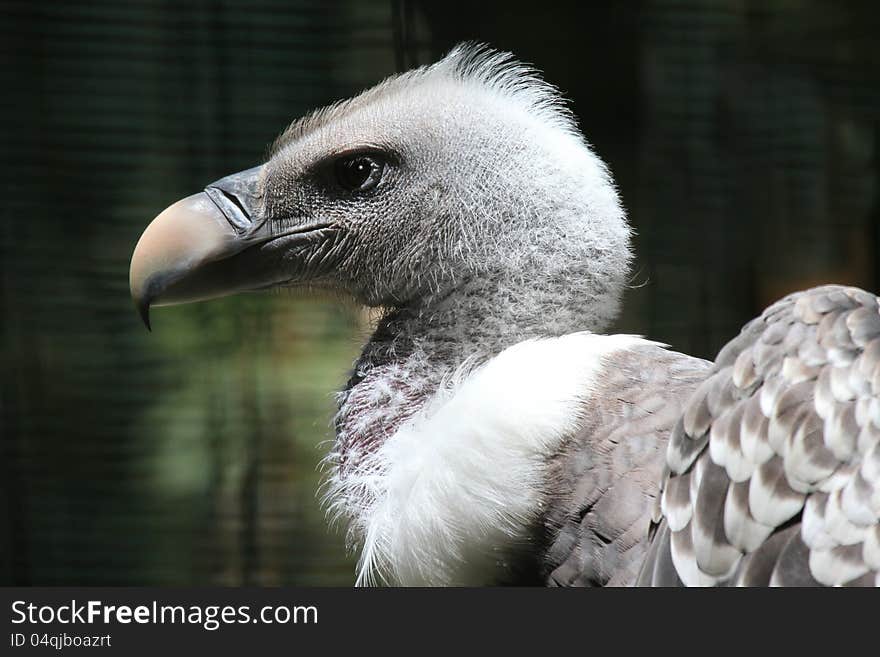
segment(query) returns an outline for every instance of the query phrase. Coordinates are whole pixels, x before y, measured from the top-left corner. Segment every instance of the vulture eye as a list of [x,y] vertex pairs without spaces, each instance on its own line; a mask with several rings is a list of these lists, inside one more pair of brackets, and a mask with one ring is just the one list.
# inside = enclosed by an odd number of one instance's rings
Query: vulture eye
[[338,159],[335,163],[335,173],[338,184],[348,191],[363,192],[373,189],[380,181],[384,168],[384,163],[375,155],[356,154]]

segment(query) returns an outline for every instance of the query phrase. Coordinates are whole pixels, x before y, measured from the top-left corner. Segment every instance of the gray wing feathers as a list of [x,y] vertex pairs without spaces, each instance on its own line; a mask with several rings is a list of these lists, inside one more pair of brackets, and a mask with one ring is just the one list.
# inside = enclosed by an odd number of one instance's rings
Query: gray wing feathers
[[794,294],[773,305],[721,351],[710,376],[697,387],[670,436],[666,457],[667,470],[660,497],[662,520],[637,582],[644,585],[675,585],[668,571],[670,560],[684,585],[880,585],[880,310],[876,296],[854,288],[828,286]]
[[663,522],[649,548],[645,561],[645,565],[639,574],[636,586],[661,587],[679,587],[683,585],[679,577],[671,557],[670,534],[670,527]]
[[[655,504],[663,474],[663,450],[669,432],[683,411],[685,401],[698,383],[704,379],[711,364],[654,346],[646,346],[615,355],[598,379],[602,382],[592,395],[583,426],[551,463],[553,474],[548,485],[547,514],[544,520],[549,545],[543,557],[544,576],[549,583],[567,585],[633,585],[649,546],[646,539],[651,522],[660,521],[660,511]],[[657,561],[656,577],[679,581],[667,553]]]

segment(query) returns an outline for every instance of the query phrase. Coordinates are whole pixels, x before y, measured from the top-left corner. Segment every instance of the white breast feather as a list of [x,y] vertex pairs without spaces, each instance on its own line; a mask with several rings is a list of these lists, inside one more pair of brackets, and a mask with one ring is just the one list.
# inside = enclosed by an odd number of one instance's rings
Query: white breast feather
[[524,533],[539,512],[547,458],[581,423],[585,405],[604,359],[614,352],[650,343],[635,336],[577,333],[561,337],[528,341],[510,347],[478,369],[452,377],[428,403],[372,455],[371,481],[358,483],[372,490],[372,505],[358,513],[364,544],[359,565],[358,585],[371,584],[379,578],[387,582],[405,585],[477,584],[510,547],[527,538]]

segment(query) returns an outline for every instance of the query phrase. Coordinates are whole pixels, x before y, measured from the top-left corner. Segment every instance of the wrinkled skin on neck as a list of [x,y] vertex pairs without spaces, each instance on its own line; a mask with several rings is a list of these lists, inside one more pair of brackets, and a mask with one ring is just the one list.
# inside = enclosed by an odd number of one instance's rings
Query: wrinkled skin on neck
[[[333,468],[332,477],[339,483],[362,467],[362,463],[405,422],[454,374],[482,364],[506,348],[524,340],[562,335],[584,330],[599,332],[617,315],[619,293],[587,277],[581,286],[574,286],[568,277],[549,275],[540,263],[535,263],[533,272],[487,271],[482,276],[467,278],[457,289],[428,297],[423,305],[390,309],[383,317],[355,364],[349,380],[338,396],[338,412],[335,419],[336,443],[328,459]],[[582,308],[596,308],[592,317],[582,314]],[[351,504],[337,504],[341,508],[356,508],[350,499]],[[578,303],[567,302],[573,297],[578,297]]]

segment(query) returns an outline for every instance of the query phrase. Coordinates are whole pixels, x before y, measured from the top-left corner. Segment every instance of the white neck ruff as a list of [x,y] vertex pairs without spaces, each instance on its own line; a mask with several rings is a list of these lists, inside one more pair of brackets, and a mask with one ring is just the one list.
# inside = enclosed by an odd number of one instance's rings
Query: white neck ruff
[[331,481],[329,496],[349,507],[342,510],[351,520],[351,532],[362,547],[358,570],[358,585],[370,585],[380,581],[400,585],[462,585],[486,583],[497,571],[507,554],[526,539],[540,513],[547,460],[576,431],[589,407],[588,402],[606,359],[615,352],[650,343],[635,336],[575,333],[560,337],[525,341],[508,348],[478,368],[459,367],[429,400],[353,470]]

